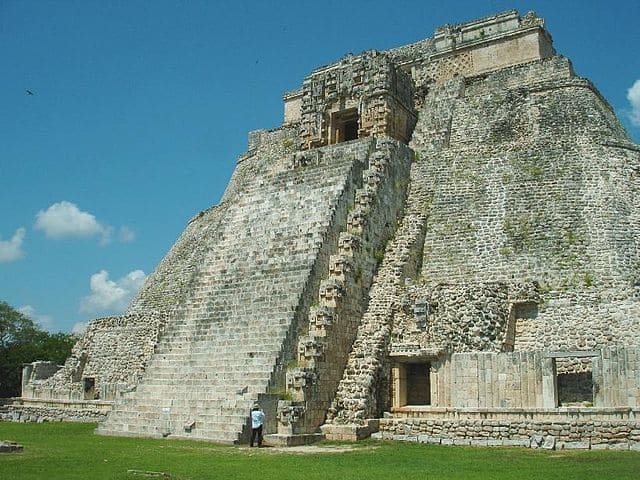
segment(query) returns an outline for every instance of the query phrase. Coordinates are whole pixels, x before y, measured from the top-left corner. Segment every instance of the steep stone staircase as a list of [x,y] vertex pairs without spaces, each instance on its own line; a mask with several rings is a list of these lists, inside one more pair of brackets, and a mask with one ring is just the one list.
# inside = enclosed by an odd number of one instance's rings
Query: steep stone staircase
[[318,291],[318,304],[310,308],[308,332],[298,339],[298,364],[287,370],[287,390],[294,400],[280,402],[278,436],[270,437],[272,441],[289,444],[306,442],[323,422],[341,376],[362,315],[367,305],[367,293],[386,242],[394,232],[404,205],[406,184],[412,157],[411,151],[399,142],[388,139],[378,139],[375,151],[371,154],[368,168],[362,174],[362,187],[355,191],[354,205],[338,238],[336,254],[330,257],[329,265]]
[[356,337],[334,399],[327,415],[327,423],[321,427],[327,438],[337,440],[362,438],[371,433],[368,420],[376,417],[377,406],[375,393],[384,379],[384,361],[388,353],[394,309],[396,308],[400,290],[404,284],[405,278],[414,276],[419,269],[429,200],[429,192],[419,163],[414,163],[412,170],[412,181],[407,199],[405,213],[395,234],[386,249],[383,261],[372,284],[368,308],[359,325]]
[[370,140],[328,151],[321,161],[299,169],[294,165],[274,170],[268,177],[256,177],[225,210],[225,217],[207,240],[208,244],[186,304],[178,307],[136,390],[125,395],[97,431],[102,434],[199,438],[229,443],[246,439],[248,413],[252,403],[265,397],[270,382],[286,358],[287,343],[297,336],[299,310],[307,289],[313,287],[317,259],[323,257],[327,238],[332,238],[331,227],[338,212],[346,209],[345,198],[353,197],[354,179],[359,178],[370,147]]

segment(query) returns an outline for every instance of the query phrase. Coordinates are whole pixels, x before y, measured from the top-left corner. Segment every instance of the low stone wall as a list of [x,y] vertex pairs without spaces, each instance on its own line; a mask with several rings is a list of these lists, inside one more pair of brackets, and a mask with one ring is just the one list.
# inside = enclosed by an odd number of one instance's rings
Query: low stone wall
[[38,406],[34,406],[12,405],[0,411],[0,421],[25,422],[37,422],[37,423],[66,421],[67,422],[100,422],[106,419],[107,414],[111,407],[105,410],[103,406],[97,406],[94,408],[87,408],[77,409],[65,408],[65,405],[49,406],[42,405]]
[[[158,312],[150,312],[143,314],[132,314],[103,318],[92,321],[82,337],[73,348],[70,356],[63,367],[57,370],[49,369],[48,373],[52,375],[47,378],[44,371],[34,375],[39,369],[34,366],[31,370],[27,369],[28,381],[23,381],[22,398],[31,399],[70,401],[77,401],[97,399],[110,401],[119,398],[121,394],[133,388],[143,374],[168,321],[168,315]],[[93,382],[90,388],[84,385],[84,379],[89,379]]]
[[[379,425],[380,431],[373,434],[371,438],[450,445],[503,446],[518,446],[530,448],[565,449],[615,449],[640,451],[640,409],[621,408],[615,409],[576,409],[545,409],[500,411],[496,410],[456,411],[452,409],[446,409],[424,418],[391,418],[381,419]],[[467,418],[455,418],[461,416]]]

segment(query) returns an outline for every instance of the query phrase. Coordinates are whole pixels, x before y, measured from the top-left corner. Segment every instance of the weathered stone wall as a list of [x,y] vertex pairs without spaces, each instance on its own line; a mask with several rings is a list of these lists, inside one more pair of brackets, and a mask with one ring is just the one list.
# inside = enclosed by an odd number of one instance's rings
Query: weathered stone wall
[[[471,408],[525,408],[554,408],[561,405],[559,394],[564,386],[557,382],[556,363],[570,356],[572,352],[537,352],[489,353],[482,352],[470,353],[461,353],[430,359],[430,401],[424,403],[434,407]],[[588,374],[592,390],[582,404],[601,408],[610,407],[640,406],[640,350],[636,347],[612,347],[590,352],[573,352],[588,356],[593,368]],[[417,407],[400,405],[393,408],[393,412],[413,411]],[[393,390],[401,387],[394,381]],[[397,392],[392,392],[393,398],[398,398]]]
[[22,385],[23,387],[30,382],[47,379],[55,374],[61,367],[61,366],[49,361],[36,361],[29,364],[24,364],[22,372]]
[[435,359],[431,364],[431,405],[435,407],[474,408],[553,408],[557,406],[555,394],[553,360],[545,356],[544,352],[515,352],[509,354],[479,353],[454,354],[449,358]]
[[108,412],[103,409],[93,409],[89,408],[85,409],[76,408],[72,409],[60,408],[58,404],[36,407],[14,406],[7,407],[6,411],[0,411],[0,421],[7,421],[27,423],[38,423],[64,421],[67,422],[99,422],[106,419]]
[[458,412],[470,418],[405,418],[381,419],[379,424],[380,432],[371,436],[375,438],[447,445],[504,446],[516,446],[530,448],[561,449],[593,449],[640,450],[640,411],[636,409],[613,410],[608,411],[569,409],[559,409],[547,412],[531,411],[525,409],[505,415],[498,412]]
[[[635,290],[639,247],[637,234],[639,209],[636,200],[640,184],[634,173],[640,158],[607,105],[588,82],[574,78],[568,61],[557,57],[467,80],[456,88],[459,97],[454,98],[443,89],[434,89],[427,97],[414,134],[415,149],[427,157],[428,175],[432,180],[432,201],[424,248],[422,281],[429,284],[488,281],[539,281],[541,298],[537,317],[518,320],[515,341],[516,350],[559,349],[584,349],[616,343],[630,345],[638,343],[631,332],[638,328],[638,306]],[[450,106],[450,118],[439,122],[447,130],[434,135],[433,104],[443,102]]]
[[510,284],[503,282],[479,282],[470,284],[407,285],[400,300],[401,307],[394,317],[390,354],[395,355],[415,355],[425,351],[432,355],[441,352],[455,352],[476,351],[497,352],[513,350],[513,342],[511,338],[514,320],[512,316],[515,303],[535,303],[539,297],[534,284]]
[[149,313],[147,314],[135,314],[99,319],[90,323],[82,337],[73,348],[70,356],[63,367],[47,379],[34,379],[23,387],[22,397],[32,399],[86,400],[83,379],[91,377],[95,381],[91,399],[112,400],[134,387],[142,376],[167,323],[167,316]]
[[592,402],[586,402],[585,408],[569,407],[558,407],[558,386],[556,382],[555,355],[565,355],[561,352],[469,353],[457,354],[433,362],[431,376],[431,405],[397,407],[392,410],[395,419],[380,419],[381,438],[392,438],[433,443],[475,445],[511,445],[541,447],[544,440],[549,448],[603,448],[640,449],[640,348],[614,347],[591,353],[593,365],[593,383]]

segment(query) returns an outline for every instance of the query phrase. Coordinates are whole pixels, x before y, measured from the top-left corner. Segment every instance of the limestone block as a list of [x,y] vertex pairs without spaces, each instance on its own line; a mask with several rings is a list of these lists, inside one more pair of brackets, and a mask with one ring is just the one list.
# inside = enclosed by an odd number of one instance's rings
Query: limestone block
[[562,442],[562,446],[558,446],[558,449],[578,449],[587,450],[591,448],[590,442],[588,441],[570,441],[566,442]]
[[556,447],[556,437],[554,436],[548,435],[544,437],[544,441],[541,448],[549,450],[554,450]]
[[347,232],[341,232],[339,237],[338,244],[338,253],[341,255],[349,256],[353,257],[356,253],[360,251],[361,243],[361,237]]
[[631,445],[630,443],[626,442],[620,442],[618,443],[610,443],[608,444],[608,448],[612,450],[629,450]]
[[533,449],[539,448],[543,446],[544,440],[544,436],[542,435],[532,435],[530,439],[530,447]]
[[15,453],[22,452],[24,448],[23,445],[21,445],[15,442],[1,441],[0,442],[0,453]]

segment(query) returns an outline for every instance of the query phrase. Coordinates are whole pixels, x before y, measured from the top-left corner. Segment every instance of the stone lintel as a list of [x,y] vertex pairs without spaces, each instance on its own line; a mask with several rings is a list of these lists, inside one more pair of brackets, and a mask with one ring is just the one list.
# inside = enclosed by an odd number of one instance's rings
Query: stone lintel
[[414,360],[428,360],[436,358],[442,355],[444,352],[440,350],[434,350],[421,349],[414,351],[397,351],[389,353],[389,357],[393,358],[394,360],[404,362],[408,362]]
[[578,358],[593,357],[597,357],[601,356],[601,350],[591,350],[589,351],[552,351],[543,353],[543,358],[568,358],[573,357]]

